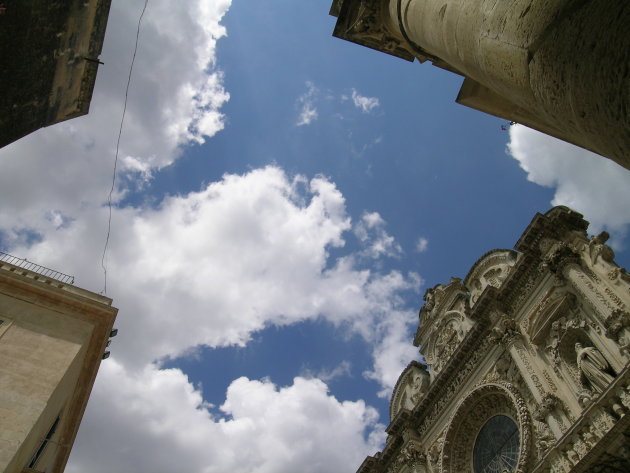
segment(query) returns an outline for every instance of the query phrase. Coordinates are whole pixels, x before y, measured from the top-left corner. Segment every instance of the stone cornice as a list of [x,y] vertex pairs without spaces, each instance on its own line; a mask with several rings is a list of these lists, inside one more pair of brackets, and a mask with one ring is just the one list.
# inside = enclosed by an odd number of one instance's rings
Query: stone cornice
[[515,249],[523,253],[539,256],[541,252],[539,245],[540,241],[546,237],[557,239],[562,239],[568,232],[575,231],[583,232],[585,236],[588,223],[581,214],[570,209],[564,206],[558,206],[551,209],[544,214],[537,213],[515,245]]

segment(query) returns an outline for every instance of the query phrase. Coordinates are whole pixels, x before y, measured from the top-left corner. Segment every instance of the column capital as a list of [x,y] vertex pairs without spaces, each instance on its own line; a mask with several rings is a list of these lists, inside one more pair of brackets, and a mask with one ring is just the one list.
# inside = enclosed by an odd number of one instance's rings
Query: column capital
[[416,59],[412,49],[408,44],[391,33],[387,26],[389,18],[388,2],[380,0],[333,0],[329,14],[338,17],[333,36],[410,61]]

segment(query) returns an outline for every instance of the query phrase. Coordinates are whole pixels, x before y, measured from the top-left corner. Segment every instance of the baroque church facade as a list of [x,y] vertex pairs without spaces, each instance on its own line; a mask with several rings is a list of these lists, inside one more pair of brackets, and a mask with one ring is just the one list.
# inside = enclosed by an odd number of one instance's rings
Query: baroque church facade
[[545,214],[537,214],[512,250],[493,250],[480,257],[463,280],[456,278],[427,290],[419,316],[419,327],[412,342],[419,347],[427,365],[412,361],[401,374],[391,397],[387,443],[382,451],[364,460],[357,473],[523,473],[630,472],[630,274],[614,262],[614,251],[606,245],[607,233],[587,239],[587,223],[578,212],[556,206]]

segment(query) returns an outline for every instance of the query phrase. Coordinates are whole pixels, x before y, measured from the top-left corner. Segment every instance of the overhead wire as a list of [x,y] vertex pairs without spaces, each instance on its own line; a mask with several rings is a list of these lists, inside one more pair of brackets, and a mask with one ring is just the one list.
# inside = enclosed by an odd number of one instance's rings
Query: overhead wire
[[135,44],[126,87],[123,110],[119,130],[116,147],[111,187],[109,192],[108,201],[108,219],[107,232],[101,261],[104,277],[104,286],[102,294],[107,294],[107,274],[106,257],[111,233],[112,213],[112,197],[115,187],[117,167],[120,143],[127,106],[128,97],[132,73],[138,47],[141,23],[149,1],[145,0],[143,8],[137,24]]

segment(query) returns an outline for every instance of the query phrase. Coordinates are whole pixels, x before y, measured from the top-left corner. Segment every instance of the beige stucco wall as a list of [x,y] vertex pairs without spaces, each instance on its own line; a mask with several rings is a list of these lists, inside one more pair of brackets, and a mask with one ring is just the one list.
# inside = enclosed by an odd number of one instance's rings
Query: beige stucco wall
[[[93,328],[90,324],[55,311],[0,293],[0,319],[8,320],[10,324],[0,337],[0,470],[7,473],[18,472],[28,463],[52,424],[74,392],[85,352]],[[55,448],[48,448],[47,455],[54,453]]]

